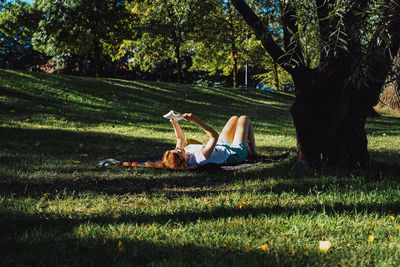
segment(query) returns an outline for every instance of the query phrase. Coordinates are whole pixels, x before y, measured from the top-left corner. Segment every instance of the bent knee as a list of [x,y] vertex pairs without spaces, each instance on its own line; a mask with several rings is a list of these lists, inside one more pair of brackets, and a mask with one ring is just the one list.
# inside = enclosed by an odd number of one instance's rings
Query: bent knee
[[245,120],[243,121],[249,120],[249,117],[247,115],[243,115],[239,117],[239,120]]
[[238,116],[234,115],[235,116],[231,116],[230,120],[237,120],[240,118]]

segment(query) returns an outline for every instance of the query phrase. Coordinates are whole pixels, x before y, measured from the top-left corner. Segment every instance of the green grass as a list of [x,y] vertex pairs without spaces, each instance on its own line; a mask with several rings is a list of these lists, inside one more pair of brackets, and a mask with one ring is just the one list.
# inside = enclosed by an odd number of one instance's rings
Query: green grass
[[[173,171],[143,168],[99,167],[96,162],[105,158],[130,159],[160,155],[163,151],[174,147],[174,135],[171,124],[160,116],[171,109],[183,112],[193,112],[220,131],[230,115],[248,114],[253,120],[258,145],[262,154],[277,155],[289,150],[294,158],[296,140],[289,113],[290,106],[294,99],[288,95],[251,90],[244,91],[228,88],[205,88],[188,85],[112,79],[97,79],[6,70],[0,70],[0,265],[9,266],[106,265],[150,265],[157,266],[196,265],[224,266],[305,265],[354,266],[358,265],[397,266],[400,261],[400,182],[398,174],[400,167],[400,141],[399,116],[386,111],[381,118],[368,119],[367,128],[373,169],[348,171],[333,169],[299,172],[292,169],[290,160],[274,164],[264,164],[238,171]],[[181,123],[188,138],[206,141],[207,137],[199,128],[187,123]],[[333,245],[327,253],[319,252],[319,243],[328,239]],[[268,252],[258,248],[264,244],[269,246]],[[371,244],[367,239],[372,234],[375,238]]]

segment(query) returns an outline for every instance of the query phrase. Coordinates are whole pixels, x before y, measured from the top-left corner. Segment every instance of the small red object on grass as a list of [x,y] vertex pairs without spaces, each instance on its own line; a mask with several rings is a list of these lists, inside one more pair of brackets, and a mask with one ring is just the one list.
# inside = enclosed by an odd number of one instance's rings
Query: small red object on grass
[[139,165],[139,162],[133,162],[132,161],[131,166],[135,166]]
[[124,162],[123,165],[124,166],[128,167],[132,165],[131,164],[130,162]]

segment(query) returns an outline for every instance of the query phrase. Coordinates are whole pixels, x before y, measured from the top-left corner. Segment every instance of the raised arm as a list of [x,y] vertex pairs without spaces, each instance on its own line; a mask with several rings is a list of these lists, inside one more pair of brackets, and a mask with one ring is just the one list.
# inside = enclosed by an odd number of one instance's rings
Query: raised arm
[[210,138],[208,142],[204,148],[203,148],[202,152],[206,159],[210,158],[211,155],[214,149],[217,142],[219,136],[217,132],[211,127],[195,116],[191,113],[185,113],[183,115],[185,119],[198,125],[205,131]]
[[183,149],[184,147],[185,136],[178,122],[172,119],[170,119],[170,121],[173,126],[177,141],[176,142],[176,148],[178,148]]

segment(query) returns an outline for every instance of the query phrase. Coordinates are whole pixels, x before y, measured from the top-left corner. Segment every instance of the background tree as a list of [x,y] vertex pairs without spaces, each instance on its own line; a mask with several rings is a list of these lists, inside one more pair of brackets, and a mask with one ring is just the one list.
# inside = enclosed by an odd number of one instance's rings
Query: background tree
[[[245,52],[251,55],[251,61],[253,61],[255,65],[262,67],[264,69],[263,73],[254,76],[257,78],[268,87],[275,88],[279,91],[282,87],[282,83],[291,82],[291,75],[281,67],[279,65],[276,60],[268,54],[262,46],[261,42],[257,39],[256,35],[252,35],[250,43],[257,42],[258,46],[252,46]],[[280,9],[277,1],[253,1],[251,2],[247,1],[248,5],[250,2],[254,11],[263,23],[268,29],[274,41],[281,47],[283,47],[282,20]]]
[[83,56],[83,55],[92,54],[94,59],[95,73],[97,77],[100,75],[101,67],[102,48],[105,43],[122,41],[123,36],[126,32],[124,26],[131,21],[130,13],[126,11],[124,0],[101,0],[97,1],[85,0],[57,1],[43,0],[37,0],[31,8],[42,13],[42,17],[33,35],[32,40],[35,49],[53,57],[65,58],[73,54]]
[[194,37],[195,45],[195,54],[193,58],[193,64],[192,69],[197,70],[206,71],[213,75],[222,72],[225,76],[232,75],[233,87],[238,87],[238,71],[240,67],[244,65],[245,60],[244,55],[248,27],[232,5],[230,0],[225,1],[215,1],[213,11],[208,14],[206,24],[197,24],[196,33]]
[[144,1],[132,1],[129,6],[133,15],[139,19],[132,24],[131,30],[135,32],[135,36],[125,39],[122,45],[119,46],[115,58],[128,57],[133,58],[134,64],[144,71],[152,70],[163,60],[174,61],[176,65],[176,80],[183,83],[182,57],[191,49],[187,45],[187,41],[189,40],[195,26],[195,24],[202,24],[204,16],[211,7],[210,1],[190,0],[182,0],[178,1],[168,0],[146,0]]
[[[224,1],[215,1],[213,12],[210,11],[205,24],[198,25],[194,39],[194,53],[192,70],[197,70],[206,71],[213,75],[221,73],[225,75],[232,75],[233,86],[237,87],[240,80],[238,76],[239,71],[247,65],[253,71],[251,76],[266,83],[272,87],[276,85],[279,89],[278,68],[271,59],[262,47],[261,43],[255,39],[252,31],[232,5],[231,1],[226,0]],[[279,29],[281,28],[278,22],[279,18],[275,14],[265,11],[270,9],[273,2],[266,5],[261,5],[255,1],[248,1],[253,7],[264,23],[273,29],[274,37],[279,39]],[[266,71],[265,75],[254,75]]]
[[31,43],[32,30],[32,25],[37,24],[37,20],[39,17],[29,9],[29,4],[19,1],[9,2],[11,1],[0,1],[0,66],[13,69],[27,69],[36,63],[43,56],[33,50]]
[[[375,1],[322,0],[310,1],[279,1],[284,37],[284,46],[283,50],[274,40],[270,32],[244,0],[231,0],[234,5],[262,43],[264,47],[279,65],[292,75],[296,91],[296,99],[291,109],[292,118],[296,131],[299,164],[320,167],[322,163],[328,165],[339,165],[369,167],[369,158],[365,128],[366,118],[372,106],[376,104],[381,89],[392,63],[393,55],[398,51],[400,42],[399,18],[400,4],[399,0]],[[306,22],[310,23],[317,31],[313,36],[314,42],[305,44],[303,36],[307,32],[299,30]],[[314,65],[306,61],[308,52],[314,50],[319,56]],[[306,5],[309,12],[303,14],[297,5]]]

